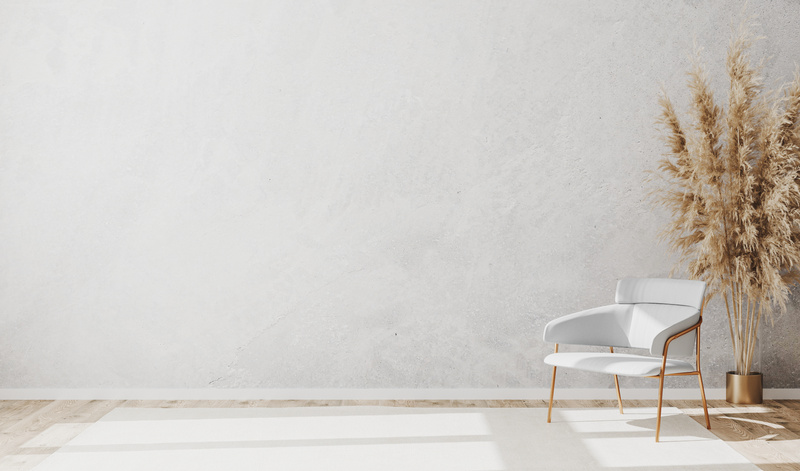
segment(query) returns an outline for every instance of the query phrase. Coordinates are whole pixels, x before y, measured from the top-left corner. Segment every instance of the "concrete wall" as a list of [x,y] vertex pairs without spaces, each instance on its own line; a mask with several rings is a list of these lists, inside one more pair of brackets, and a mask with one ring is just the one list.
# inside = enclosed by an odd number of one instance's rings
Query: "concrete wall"
[[[0,388],[538,388],[550,385],[542,357],[552,349],[541,341],[542,326],[557,315],[612,302],[615,282],[625,276],[667,276],[673,262],[656,236],[667,215],[647,202],[645,172],[654,168],[663,148],[655,125],[657,90],[663,82],[682,111],[686,108],[685,72],[694,35],[704,47],[720,97],[725,98],[724,52],[742,3],[725,1],[409,2],[169,2],[8,0],[0,2]],[[754,53],[775,56],[767,66],[767,84],[789,78],[800,55],[800,2],[751,2],[766,36]],[[768,387],[800,387],[800,351],[794,342],[800,329],[800,299],[794,297],[788,314],[764,330],[762,363]],[[731,356],[725,313],[717,303],[709,309],[702,334],[706,386],[722,387]],[[610,387],[610,378],[565,371],[562,386]],[[627,387],[656,386],[649,381],[625,381]]]

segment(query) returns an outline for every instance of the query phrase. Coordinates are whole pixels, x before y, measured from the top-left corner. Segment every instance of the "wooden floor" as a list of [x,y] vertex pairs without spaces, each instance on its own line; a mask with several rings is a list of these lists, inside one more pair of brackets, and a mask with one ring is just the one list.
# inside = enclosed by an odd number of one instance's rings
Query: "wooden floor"
[[[545,401],[295,401],[98,401],[0,401],[0,470],[15,470],[30,469],[111,410],[118,407],[281,407],[370,405],[420,407],[548,407]],[[711,419],[711,431],[763,470],[800,470],[800,401],[768,401],[758,406],[735,406],[723,401],[709,401],[709,412]],[[704,426],[703,410],[700,401],[673,401],[665,401],[665,406],[677,407]],[[555,407],[573,408],[584,407],[617,407],[616,401],[555,401]],[[655,407],[655,401],[632,401],[623,402],[625,407]],[[47,429],[46,439],[41,434]]]

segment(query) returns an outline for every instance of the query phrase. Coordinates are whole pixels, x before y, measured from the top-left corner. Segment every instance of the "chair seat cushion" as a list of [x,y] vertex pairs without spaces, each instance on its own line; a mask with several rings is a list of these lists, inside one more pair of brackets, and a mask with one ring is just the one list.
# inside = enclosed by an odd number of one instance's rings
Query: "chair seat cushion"
[[[630,354],[603,352],[566,352],[549,354],[543,361],[549,365],[624,376],[655,376],[660,374],[662,363],[662,358]],[[695,366],[685,361],[673,359],[667,359],[666,366],[666,374],[684,373],[695,371]]]

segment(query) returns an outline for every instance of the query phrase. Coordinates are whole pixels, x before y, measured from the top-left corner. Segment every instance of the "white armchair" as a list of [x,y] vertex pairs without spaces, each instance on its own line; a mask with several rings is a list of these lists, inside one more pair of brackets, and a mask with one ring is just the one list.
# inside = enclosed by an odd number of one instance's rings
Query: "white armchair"
[[[546,325],[543,336],[545,341],[555,343],[555,352],[544,359],[545,363],[553,366],[547,423],[551,421],[556,372],[557,366],[614,375],[620,413],[623,412],[618,376],[659,377],[658,414],[655,440],[659,441],[664,376],[697,375],[699,382],[707,429],[710,425],[700,368],[700,347],[699,336],[706,284],[700,281],[669,279],[637,279],[629,278],[618,281],[615,304],[582,311],[555,319]],[[566,344],[609,347],[609,352],[557,352],[560,343]],[[650,355],[614,353],[614,347],[628,347],[646,349]],[[667,356],[689,356],[695,352],[695,364]]]

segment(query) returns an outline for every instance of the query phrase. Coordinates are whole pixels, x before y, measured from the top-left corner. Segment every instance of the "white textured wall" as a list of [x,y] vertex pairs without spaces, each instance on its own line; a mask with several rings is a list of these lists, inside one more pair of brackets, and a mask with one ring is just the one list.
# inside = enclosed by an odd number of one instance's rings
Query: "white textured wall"
[[[739,2],[552,1],[451,2],[173,2],[2,0],[0,4],[0,387],[61,388],[247,387],[251,388],[544,387],[549,384],[541,357],[551,349],[540,340],[545,321],[575,310],[612,302],[615,280],[625,276],[665,276],[672,261],[655,237],[666,215],[647,203],[644,171],[654,168],[662,149],[654,123],[660,81],[684,108],[686,56],[695,34],[718,77]],[[752,2],[767,38],[757,49],[775,56],[768,66],[768,82],[789,77],[800,50],[800,2]],[[800,353],[790,340],[800,329],[797,300],[763,342],[767,387],[800,387]],[[730,347],[722,310],[710,309],[703,334],[707,386],[721,387]],[[569,372],[562,377],[565,387],[609,386],[608,378]]]

